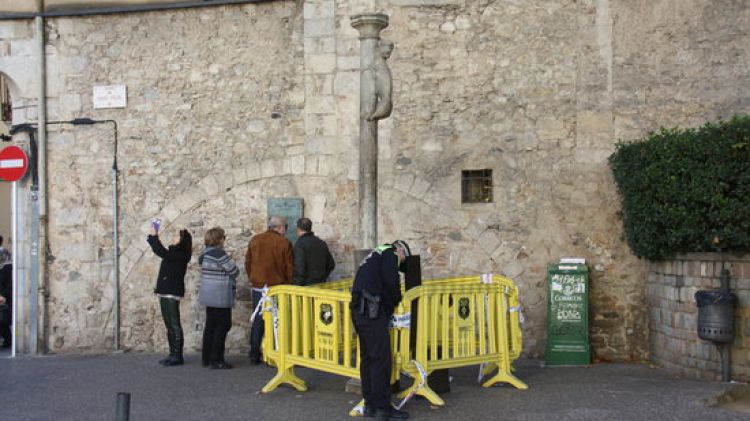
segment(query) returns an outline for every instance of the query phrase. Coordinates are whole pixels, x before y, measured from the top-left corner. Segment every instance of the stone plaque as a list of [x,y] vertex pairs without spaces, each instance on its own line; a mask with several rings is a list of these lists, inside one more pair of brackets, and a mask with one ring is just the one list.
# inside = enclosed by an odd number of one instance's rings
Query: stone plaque
[[287,229],[286,236],[294,245],[297,239],[296,226],[297,220],[303,216],[303,198],[269,198],[267,202],[267,213],[268,217],[276,215],[286,217],[288,225]]
[[93,86],[93,108],[96,109],[119,108],[125,108],[127,105],[127,90],[125,85],[110,85],[106,86]]

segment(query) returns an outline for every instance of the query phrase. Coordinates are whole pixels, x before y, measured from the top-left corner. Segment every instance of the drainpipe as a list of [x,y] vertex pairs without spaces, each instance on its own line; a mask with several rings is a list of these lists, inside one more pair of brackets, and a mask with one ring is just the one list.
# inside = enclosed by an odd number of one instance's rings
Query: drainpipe
[[[48,352],[48,325],[47,321],[48,311],[48,252],[49,248],[48,237],[47,164],[46,154],[47,150],[46,111],[47,106],[46,97],[46,62],[45,39],[45,21],[43,16],[37,16],[35,20],[38,52],[38,173],[39,186],[38,195],[38,206],[39,212],[38,221],[33,221],[38,224],[37,261],[32,264],[38,265],[37,291],[32,290],[32,294],[38,293],[32,300],[31,313],[31,353]],[[37,10],[41,13],[44,7],[44,0],[37,0]],[[41,350],[38,343],[40,330],[42,345]],[[41,308],[38,312],[39,306],[41,302]]]

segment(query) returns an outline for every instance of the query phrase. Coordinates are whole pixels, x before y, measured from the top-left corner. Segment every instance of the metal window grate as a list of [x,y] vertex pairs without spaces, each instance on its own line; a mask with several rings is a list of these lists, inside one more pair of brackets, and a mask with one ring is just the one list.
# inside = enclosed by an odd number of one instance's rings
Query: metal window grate
[[483,169],[481,170],[462,170],[462,203],[489,203],[493,201],[493,196],[492,169]]

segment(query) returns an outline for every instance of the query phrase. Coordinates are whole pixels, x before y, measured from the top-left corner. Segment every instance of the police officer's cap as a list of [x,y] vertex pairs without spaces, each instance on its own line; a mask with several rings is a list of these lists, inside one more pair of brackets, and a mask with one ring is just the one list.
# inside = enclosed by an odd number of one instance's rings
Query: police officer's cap
[[409,247],[407,243],[405,241],[401,240],[396,240],[391,243],[395,247],[401,247],[403,248],[405,252],[405,256],[411,256],[411,252]]

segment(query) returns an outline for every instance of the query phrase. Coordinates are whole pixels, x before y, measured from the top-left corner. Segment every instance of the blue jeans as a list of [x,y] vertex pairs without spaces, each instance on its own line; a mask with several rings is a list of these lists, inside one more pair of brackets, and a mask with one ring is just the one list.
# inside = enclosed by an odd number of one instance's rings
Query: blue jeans
[[[256,316],[251,326],[250,335],[250,359],[259,360],[261,355],[261,346],[264,333],[264,321],[261,313],[259,312]],[[261,291],[252,290],[252,300],[253,309],[254,311],[261,299],[262,295]]]

